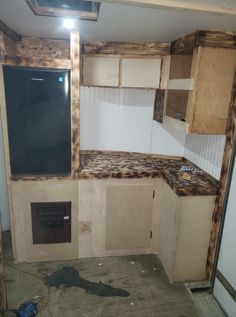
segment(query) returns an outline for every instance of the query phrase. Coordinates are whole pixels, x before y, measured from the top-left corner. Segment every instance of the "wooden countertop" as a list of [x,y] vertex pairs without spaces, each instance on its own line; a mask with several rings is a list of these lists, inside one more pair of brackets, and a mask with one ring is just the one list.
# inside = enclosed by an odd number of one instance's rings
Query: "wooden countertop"
[[[80,164],[79,179],[95,179],[118,178],[154,178],[163,177],[163,178],[175,192],[178,196],[217,195],[219,186],[219,182],[214,178],[194,165],[193,163],[181,157],[172,157],[147,154],[124,152],[102,151],[80,151]],[[182,178],[183,172],[180,170],[183,165],[195,168],[203,172],[203,175],[192,175],[191,180],[185,180]]]

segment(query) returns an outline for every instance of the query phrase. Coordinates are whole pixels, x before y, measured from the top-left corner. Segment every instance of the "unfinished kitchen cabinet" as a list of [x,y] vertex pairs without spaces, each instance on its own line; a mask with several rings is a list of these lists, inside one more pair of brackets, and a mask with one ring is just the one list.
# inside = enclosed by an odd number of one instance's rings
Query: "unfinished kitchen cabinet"
[[147,88],[159,88],[160,86],[161,59],[153,58],[122,58],[121,63],[121,87],[126,87]]
[[159,237],[159,256],[170,281],[188,281],[195,280],[199,281],[205,279],[205,271],[207,256],[214,205],[215,196],[179,196],[170,188],[168,184],[164,182],[161,199]]
[[79,180],[79,257],[82,258],[137,254],[156,253],[158,248],[159,200],[159,194],[162,182],[162,179],[151,179],[146,178],[140,179],[116,179],[85,179]]
[[113,57],[101,57],[87,56],[83,56],[83,63],[82,84],[85,86],[98,86],[119,87],[119,58]]
[[[231,48],[205,47],[198,46],[194,48],[192,55],[174,55],[171,57],[170,74],[169,81],[167,85],[168,89],[166,104],[166,115],[184,121],[188,124],[188,133],[205,134],[225,134],[233,79],[236,63],[236,50]],[[183,81],[186,85],[186,89],[183,88]]]
[[152,223],[153,188],[153,185],[130,185],[111,185],[107,187],[106,221],[106,249],[111,250],[118,249],[144,249],[149,247],[150,241],[150,234]]

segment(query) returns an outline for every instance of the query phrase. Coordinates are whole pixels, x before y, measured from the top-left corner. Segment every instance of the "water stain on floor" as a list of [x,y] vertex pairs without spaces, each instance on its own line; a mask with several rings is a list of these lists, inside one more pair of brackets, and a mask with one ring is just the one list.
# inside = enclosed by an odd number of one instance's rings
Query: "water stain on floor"
[[109,285],[107,285],[101,282],[97,283],[95,282],[91,282],[81,277],[77,269],[73,267],[69,266],[65,266],[59,270],[54,272],[50,275],[45,277],[46,280],[49,286],[59,288],[62,286],[66,288],[74,287],[78,287],[84,289],[88,294],[106,297],[116,297],[114,296],[123,297],[127,297],[131,294],[125,290],[119,288],[115,288]]

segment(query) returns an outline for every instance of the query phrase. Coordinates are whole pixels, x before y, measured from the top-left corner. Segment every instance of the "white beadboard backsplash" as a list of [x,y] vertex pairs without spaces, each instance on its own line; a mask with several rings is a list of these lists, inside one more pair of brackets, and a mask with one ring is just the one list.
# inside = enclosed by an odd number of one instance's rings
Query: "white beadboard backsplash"
[[161,124],[153,120],[153,111],[155,94],[155,90],[141,89],[124,89],[93,87],[86,87],[82,86],[80,89],[80,142],[82,150],[112,150],[151,153],[169,155],[184,156],[191,161],[214,177],[219,179],[221,170],[225,140],[225,136],[199,135],[187,135],[172,123],[165,123]]
[[214,177],[219,180],[220,178],[221,169],[224,151],[225,142],[226,138],[224,135],[187,135],[186,139],[185,150],[184,156],[198,166],[207,172]]
[[93,87],[82,87],[80,89],[80,144],[82,150],[104,150],[125,151],[151,153],[169,155],[183,156],[186,136],[184,132],[178,130],[173,127],[153,121],[153,110],[154,106],[155,90],[141,89],[124,89]]

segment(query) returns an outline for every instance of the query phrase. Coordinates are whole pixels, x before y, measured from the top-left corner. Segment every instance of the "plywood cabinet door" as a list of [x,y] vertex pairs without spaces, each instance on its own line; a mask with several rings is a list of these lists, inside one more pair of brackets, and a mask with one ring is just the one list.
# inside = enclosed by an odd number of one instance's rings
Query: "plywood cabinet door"
[[236,64],[236,49],[231,49],[208,47],[200,47],[195,49],[195,52],[197,50],[195,61],[192,66],[192,74],[195,80],[196,84],[193,91],[189,93],[187,108],[187,114],[186,119],[189,124],[189,129],[191,133],[204,134],[225,134],[232,88],[234,75]]
[[138,59],[136,58],[123,58],[121,62],[121,86],[124,87],[148,88],[159,88],[160,84],[161,59],[153,58]]
[[118,87],[119,85],[119,58],[107,57],[87,57],[87,56],[83,58],[83,66],[82,81],[84,86],[99,86]]
[[148,248],[150,244],[150,233],[152,225],[153,188],[151,185],[112,185],[107,187],[106,220],[106,250],[124,249],[135,250]]

